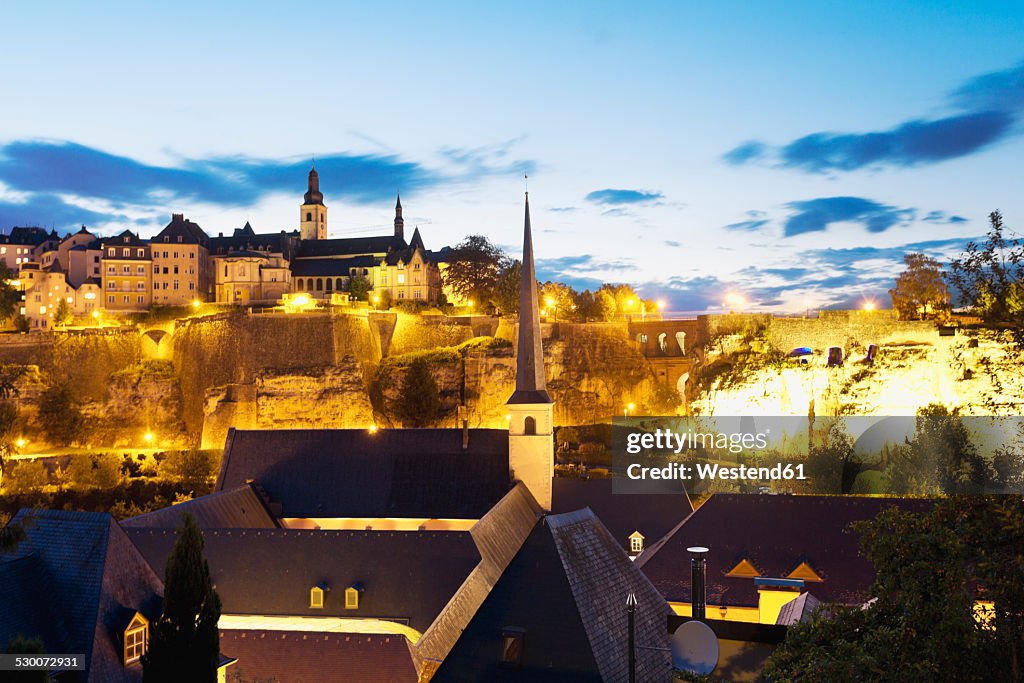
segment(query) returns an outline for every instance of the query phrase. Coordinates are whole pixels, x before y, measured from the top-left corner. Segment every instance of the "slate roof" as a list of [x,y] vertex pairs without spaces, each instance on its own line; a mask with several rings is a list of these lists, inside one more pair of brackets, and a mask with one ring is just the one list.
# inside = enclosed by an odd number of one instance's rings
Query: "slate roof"
[[349,277],[351,268],[371,268],[380,264],[380,258],[375,256],[355,256],[344,258],[324,258],[293,260],[291,264],[291,271],[294,277],[321,276],[333,276]]
[[230,430],[215,490],[232,489],[253,480],[266,491],[272,503],[282,505],[282,517],[387,517],[455,519],[480,519],[510,488],[508,464],[508,431],[500,429],[470,429],[468,448],[463,449],[461,429],[382,429],[374,433],[363,430]]
[[692,504],[684,489],[679,486],[678,493],[650,494],[625,494],[613,492],[613,482],[612,478],[581,479],[557,476],[553,480],[553,494],[552,513],[562,513],[590,507],[623,549],[629,550],[628,536],[638,530],[645,538],[645,545],[650,546],[661,538],[692,512]]
[[[184,218],[183,214],[172,214],[172,219],[157,235],[152,238],[152,243],[177,243],[206,245],[209,241],[209,237],[198,224]],[[179,243],[178,236],[182,238]]]
[[221,255],[239,251],[251,250],[260,252],[283,253],[287,242],[290,238],[298,238],[298,231],[271,233],[255,233],[248,221],[243,228],[236,228],[230,236],[219,236],[210,238],[208,246],[210,253]]
[[128,246],[133,247],[148,246],[148,242],[142,239],[136,234],[131,231],[126,229],[117,235],[112,237],[107,237],[102,240],[101,247],[114,246]]
[[394,635],[297,632],[292,631],[220,630],[220,650],[239,660],[228,669],[229,680],[238,675],[240,680],[272,680],[276,683],[416,683],[417,675],[408,642],[403,636]]
[[36,246],[46,241],[51,236],[42,227],[13,227],[8,235],[0,235],[0,242],[7,244],[26,245]]
[[[0,641],[5,642],[18,633],[32,636],[40,618],[46,618],[50,624],[40,633],[48,652],[83,653],[86,658],[89,682],[141,681],[141,667],[124,667],[121,661],[120,631],[125,625],[124,616],[138,611],[153,620],[159,616],[163,585],[109,514],[25,509],[16,515],[12,523],[24,523],[26,537],[14,552],[0,557],[0,604],[6,609],[0,610]],[[33,597],[37,613],[25,615],[24,595]],[[35,569],[33,577],[26,574],[29,568]],[[17,607],[8,611],[9,604]]]
[[251,485],[246,484],[229,490],[217,492],[121,521],[121,526],[125,528],[140,527],[177,529],[182,523],[182,515],[187,512],[191,513],[200,529],[235,528],[275,528],[279,526],[268,510],[260,496]]
[[[226,614],[379,618],[401,620],[420,632],[426,629],[481,559],[470,533],[445,531],[355,531],[276,529],[204,529],[203,534],[211,575]],[[124,531],[160,576],[176,537],[173,529],[132,527]],[[324,608],[310,608],[309,589],[322,583],[329,588]],[[358,609],[344,609],[344,590],[357,583],[363,588]]]
[[471,528],[470,533],[480,553],[481,561],[472,571],[418,642],[415,651],[418,670],[430,674],[445,659],[524,544],[542,515],[542,511],[524,483],[520,482]]
[[[626,597],[631,590],[639,600],[636,612],[637,681],[667,681],[670,676],[667,624],[670,609],[653,585],[638,571],[608,531],[589,509],[547,517],[537,524],[432,678],[434,682],[467,680],[551,682],[625,681],[627,677],[627,624]],[[521,670],[502,669],[498,663],[503,631],[511,627],[522,629],[524,640]]]
[[885,507],[894,505],[904,510],[924,512],[933,504],[929,500],[849,496],[715,494],[655,545],[649,546],[635,562],[669,601],[686,603],[691,601],[688,546],[705,546],[709,548],[707,564],[707,601],[708,605],[758,606],[758,595],[752,578],[725,576],[736,564],[745,558],[766,578],[784,578],[802,562],[806,562],[824,581],[806,583],[805,588],[823,602],[856,605],[862,604],[875,575],[873,565],[858,553],[859,537],[847,530],[852,521],[872,519]]
[[303,240],[297,248],[296,258],[325,257],[333,257],[378,254],[382,255],[393,250],[402,250],[409,247],[404,240],[393,235],[346,238],[337,238],[322,240]]

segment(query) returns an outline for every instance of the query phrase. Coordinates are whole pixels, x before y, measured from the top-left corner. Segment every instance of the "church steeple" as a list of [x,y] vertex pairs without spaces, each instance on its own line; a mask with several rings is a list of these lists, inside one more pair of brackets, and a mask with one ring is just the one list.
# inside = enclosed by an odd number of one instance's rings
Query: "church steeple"
[[327,238],[327,227],[326,220],[327,208],[323,202],[323,195],[320,191],[319,184],[319,175],[313,165],[308,175],[308,188],[304,196],[304,201],[300,208],[300,238],[304,240],[322,240]]
[[528,196],[527,192],[525,206],[523,250],[520,291],[516,389],[508,403],[550,403],[551,399],[546,391],[546,385],[541,334],[537,283],[533,251],[531,223]]
[[394,228],[394,236],[399,239],[404,239],[404,220],[402,212],[402,207],[400,199],[400,193],[397,193],[397,197],[395,209]]
[[516,353],[516,388],[507,402],[509,430],[509,463],[511,479],[523,481],[542,509],[552,510],[552,479],[554,472],[553,420],[553,402],[546,390],[544,361],[529,206],[527,194],[526,198],[520,292],[518,343]]

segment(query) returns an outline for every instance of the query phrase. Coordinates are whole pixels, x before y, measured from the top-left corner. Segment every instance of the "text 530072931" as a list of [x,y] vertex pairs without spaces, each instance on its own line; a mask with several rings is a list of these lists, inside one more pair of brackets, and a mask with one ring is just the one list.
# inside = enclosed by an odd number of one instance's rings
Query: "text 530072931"
[[0,671],[52,671],[85,670],[84,655],[78,654],[43,655],[13,654],[0,654]]

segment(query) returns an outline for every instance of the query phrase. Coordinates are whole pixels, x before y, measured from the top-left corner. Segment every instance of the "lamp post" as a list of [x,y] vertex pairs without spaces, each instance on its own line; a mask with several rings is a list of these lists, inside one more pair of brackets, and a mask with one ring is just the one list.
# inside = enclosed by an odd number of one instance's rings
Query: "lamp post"
[[374,311],[378,311],[378,306],[380,299],[379,295],[374,295],[373,297]]
[[553,297],[547,297],[545,302],[547,307],[550,309],[553,309],[554,312],[552,317],[553,321],[557,321],[557,303]]

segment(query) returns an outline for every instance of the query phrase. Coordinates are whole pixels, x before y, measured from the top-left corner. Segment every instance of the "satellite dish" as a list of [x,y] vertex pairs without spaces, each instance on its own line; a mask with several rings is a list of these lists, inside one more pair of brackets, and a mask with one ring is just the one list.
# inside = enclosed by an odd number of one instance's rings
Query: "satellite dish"
[[699,675],[707,675],[713,672],[717,665],[719,654],[719,645],[716,635],[708,625],[700,621],[692,620],[682,624],[674,633],[671,644],[673,668],[679,670]]

